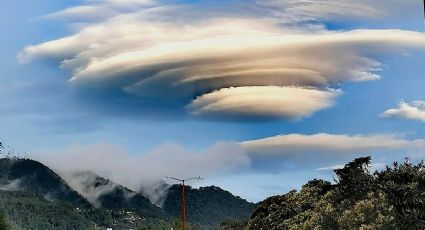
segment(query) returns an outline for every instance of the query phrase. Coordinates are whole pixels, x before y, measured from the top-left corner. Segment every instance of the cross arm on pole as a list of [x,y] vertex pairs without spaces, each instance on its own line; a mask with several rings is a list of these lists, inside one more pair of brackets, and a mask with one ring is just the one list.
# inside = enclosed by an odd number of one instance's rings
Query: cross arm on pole
[[198,177],[194,177],[183,180],[184,181],[188,181],[197,179],[195,180],[202,180],[203,178],[202,179],[199,175]]
[[185,230],[186,228],[186,212],[185,195],[185,183],[186,181],[195,180],[200,180],[204,179],[199,176],[186,179],[181,179],[173,177],[169,177],[167,176],[164,178],[181,182],[181,199],[182,217],[182,230]]
[[182,182],[186,181],[184,180],[172,177],[168,177],[167,175],[166,179],[170,179]]

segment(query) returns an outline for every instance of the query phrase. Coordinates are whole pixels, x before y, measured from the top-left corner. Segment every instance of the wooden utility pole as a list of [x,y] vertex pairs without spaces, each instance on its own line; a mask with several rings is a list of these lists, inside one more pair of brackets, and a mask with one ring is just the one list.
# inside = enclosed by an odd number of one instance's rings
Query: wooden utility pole
[[181,204],[182,220],[182,229],[185,230],[186,228],[186,212],[185,195],[185,188],[184,179],[181,184]]
[[185,183],[186,181],[195,180],[195,179],[198,180],[204,179],[200,177],[195,177],[187,179],[180,179],[172,177],[167,177],[165,178],[175,180],[180,182],[181,190],[181,212],[182,230],[186,230],[186,206],[185,201],[186,203],[185,192]]

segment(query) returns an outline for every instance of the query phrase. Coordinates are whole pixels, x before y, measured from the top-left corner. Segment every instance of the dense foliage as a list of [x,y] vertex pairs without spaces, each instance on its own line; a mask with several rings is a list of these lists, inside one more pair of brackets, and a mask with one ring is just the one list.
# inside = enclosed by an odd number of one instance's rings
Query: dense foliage
[[[14,191],[0,191],[0,210],[8,217],[5,221],[10,227],[5,229],[19,230],[21,229],[28,230],[36,230],[77,229],[105,229],[105,227],[112,227],[115,229],[133,229],[139,227],[146,226],[150,228],[161,221],[157,219],[147,219],[134,212],[127,210],[113,210],[102,208],[79,208],[69,203],[57,201],[53,202],[45,199],[33,193]],[[0,230],[4,230],[1,226],[2,220],[0,215]]]
[[43,229],[47,230],[62,229],[89,229],[94,227],[93,223],[82,216],[78,212],[76,208],[68,204],[60,202],[50,202],[42,198],[27,193],[14,191],[0,191],[0,209],[14,225],[19,227],[14,227],[10,229]]
[[[11,224],[10,223],[6,217],[3,213],[0,213],[0,229],[3,230],[11,230],[12,228]],[[1,141],[0,143],[1,145]]]
[[[248,218],[250,213],[254,209],[254,204],[248,202],[240,197],[236,197],[230,193],[214,186],[207,187],[203,187],[196,189],[186,186],[185,188],[186,194],[187,216],[188,221],[198,226],[198,228],[203,228],[203,226],[208,226],[216,228],[225,220],[244,220]],[[163,206],[164,211],[175,218],[180,218],[180,194],[181,187],[178,185],[174,185],[169,190]]]
[[150,203],[148,199],[143,196],[128,189],[119,185],[112,190],[108,192],[103,194],[99,197],[99,201],[102,207],[107,209],[114,210],[121,210],[132,211],[136,213],[141,216],[146,217],[159,218],[164,217],[165,213],[158,207]]
[[[180,219],[174,219],[176,220],[167,221],[161,220],[152,225],[148,227],[143,227],[138,230],[168,230],[173,229],[177,230],[182,229],[182,223]],[[196,230],[200,228],[194,225],[190,223],[186,223],[186,230]]]
[[51,200],[64,201],[80,207],[90,207],[90,204],[80,195],[69,187],[65,181],[58,175],[47,167],[36,161],[24,159],[6,158],[2,158],[0,161],[0,185],[3,185],[10,190],[19,189],[21,191],[31,192]]
[[265,229],[269,230],[300,229],[367,229],[374,230],[397,229],[425,229],[425,167],[423,163],[415,165],[406,160],[402,165],[395,163],[392,167],[388,167],[381,172],[370,173],[368,169],[371,159],[370,157],[356,159],[350,163],[346,164],[344,168],[335,170],[336,178],[336,184],[321,180],[313,180],[304,185],[300,191],[292,191],[284,195],[271,197],[260,203],[252,213],[247,225],[233,228],[234,229]]
[[220,230],[235,230],[244,229],[247,223],[247,221],[243,220],[228,220],[220,224],[219,229]]

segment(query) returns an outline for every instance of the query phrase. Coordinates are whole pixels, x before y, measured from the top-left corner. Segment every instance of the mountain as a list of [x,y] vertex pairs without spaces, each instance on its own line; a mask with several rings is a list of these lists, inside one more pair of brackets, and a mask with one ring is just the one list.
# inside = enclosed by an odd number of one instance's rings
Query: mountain
[[[3,213],[16,229],[41,229],[45,230],[58,229],[102,229],[109,227],[116,229],[163,229],[178,228],[180,216],[180,186],[163,184],[159,189],[154,186],[146,190],[151,196],[164,205],[160,207],[151,203],[142,193],[133,191],[108,179],[99,176],[91,172],[65,173],[57,174],[47,167],[39,162],[27,159],[16,159],[2,158],[0,162],[0,217]],[[246,220],[255,205],[217,187],[212,186],[196,189],[186,186],[187,214],[189,223],[199,229],[215,229],[225,220]]]
[[82,195],[91,203],[96,207],[101,207],[107,209],[116,211],[123,210],[133,211],[144,217],[150,217],[159,218],[163,217],[165,213],[158,207],[152,204],[146,197],[112,181],[99,176],[92,172],[88,171],[63,174],[62,175],[72,188]]
[[[203,187],[197,189],[186,186],[185,188],[186,196],[187,218],[188,222],[200,226],[204,226],[211,229],[217,229],[221,223],[227,220],[244,220],[248,218],[255,205],[220,188],[215,186]],[[174,185],[169,188],[168,193],[163,205],[164,212],[173,217],[178,218],[181,216],[180,192],[181,188],[180,185]]]
[[[157,188],[152,190],[164,196],[161,200],[161,208],[150,203],[148,199],[144,197],[142,192],[137,193],[127,188],[109,180],[101,177],[91,172],[86,171],[65,175],[63,175],[65,179],[70,185],[73,188],[89,200],[93,205],[113,210],[132,210],[140,214],[151,214],[147,217],[158,218],[162,218],[168,221],[172,221],[181,218],[180,189],[180,185],[174,185],[170,186],[163,183],[156,186]],[[224,220],[246,220],[253,209],[255,205],[239,197],[237,197],[226,191],[214,186],[196,189],[186,186],[186,200],[188,220],[187,221],[203,229],[217,228]]]
[[38,195],[43,197],[48,200],[57,200],[67,202],[79,207],[91,207],[90,203],[85,198],[69,187],[67,183],[58,175],[46,166],[36,161],[25,159],[2,158],[0,161],[0,190],[21,191]]

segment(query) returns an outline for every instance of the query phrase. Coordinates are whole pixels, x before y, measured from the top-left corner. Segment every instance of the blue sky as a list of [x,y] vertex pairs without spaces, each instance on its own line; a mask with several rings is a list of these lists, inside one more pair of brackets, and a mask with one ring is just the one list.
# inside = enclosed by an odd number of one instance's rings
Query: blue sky
[[[409,156],[416,160],[422,159],[425,146],[425,97],[423,93],[425,69],[425,43],[422,1],[343,1],[339,4],[331,1],[319,0],[304,4],[300,1],[147,1],[143,0],[119,1],[39,1],[6,2],[0,11],[0,47],[1,53],[0,84],[0,138],[18,153],[25,152],[58,170],[89,169],[136,189],[167,174],[178,176],[202,175],[207,179],[195,185],[218,185],[252,201],[257,201],[271,195],[283,193],[316,177],[331,179],[333,174],[327,168],[340,165],[356,156],[373,155],[376,169],[383,164]],[[71,43],[51,42],[69,36],[77,38]],[[123,166],[130,162],[138,163],[132,168]],[[101,32],[86,32],[92,28]],[[128,179],[135,176],[141,180]]]

